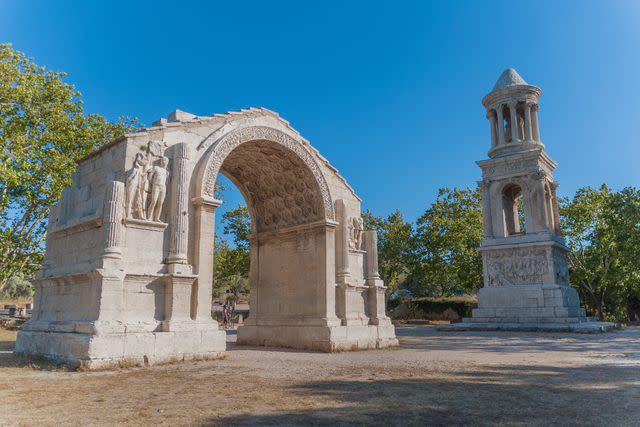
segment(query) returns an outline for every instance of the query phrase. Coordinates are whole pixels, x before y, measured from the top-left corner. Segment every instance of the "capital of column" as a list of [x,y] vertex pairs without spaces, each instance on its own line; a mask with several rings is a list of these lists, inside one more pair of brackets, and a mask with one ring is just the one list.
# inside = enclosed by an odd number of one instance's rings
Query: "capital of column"
[[223,201],[212,197],[204,196],[200,196],[198,197],[192,198],[192,202],[197,206],[206,206],[216,208],[220,206],[223,202]]

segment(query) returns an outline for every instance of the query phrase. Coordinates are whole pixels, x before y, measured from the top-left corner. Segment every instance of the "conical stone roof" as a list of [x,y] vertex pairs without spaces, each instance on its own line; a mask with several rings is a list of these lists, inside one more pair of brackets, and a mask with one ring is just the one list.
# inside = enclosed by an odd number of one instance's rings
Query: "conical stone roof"
[[494,91],[500,89],[508,87],[523,85],[528,85],[528,83],[519,75],[515,69],[509,68],[502,73],[493,88]]

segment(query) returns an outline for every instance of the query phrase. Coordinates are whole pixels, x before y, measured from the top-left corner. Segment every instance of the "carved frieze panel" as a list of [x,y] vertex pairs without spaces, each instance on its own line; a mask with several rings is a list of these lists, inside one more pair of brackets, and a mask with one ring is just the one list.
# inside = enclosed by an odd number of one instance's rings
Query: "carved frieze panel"
[[487,278],[489,283],[486,285],[493,286],[523,285],[530,284],[541,284],[544,280],[544,276],[550,272],[550,267],[547,257],[546,249],[540,248],[513,248],[506,250],[487,251],[483,254]]
[[507,162],[503,162],[487,167],[483,169],[483,176],[486,178],[494,178],[494,177],[507,175],[520,173],[525,174],[529,173],[532,170],[536,170],[536,165],[528,160],[512,160]]

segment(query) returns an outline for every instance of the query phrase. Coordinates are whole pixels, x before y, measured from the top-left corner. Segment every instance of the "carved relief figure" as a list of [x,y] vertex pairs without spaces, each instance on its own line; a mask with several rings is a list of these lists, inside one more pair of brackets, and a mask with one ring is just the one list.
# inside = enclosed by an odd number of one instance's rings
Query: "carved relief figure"
[[160,215],[166,194],[167,172],[168,159],[165,157],[160,157],[155,163],[147,172],[148,179],[150,190],[150,196],[147,213],[147,218],[160,223]]
[[362,217],[351,217],[349,227],[350,228],[349,245],[350,249],[360,249],[362,240],[363,222]]
[[132,168],[127,172],[126,181],[126,217],[131,218],[136,217],[142,219],[146,219],[144,198],[144,192],[146,181],[146,168],[148,161],[142,153],[137,153]]
[[543,276],[549,272],[549,267],[546,257],[545,251],[541,249],[515,249],[511,252],[495,252],[486,254],[486,263],[489,280],[489,284],[499,286],[512,285],[541,284],[543,281]]
[[158,158],[163,156],[163,152],[166,147],[166,143],[159,141],[149,140],[147,146],[147,151],[148,155],[152,158]]

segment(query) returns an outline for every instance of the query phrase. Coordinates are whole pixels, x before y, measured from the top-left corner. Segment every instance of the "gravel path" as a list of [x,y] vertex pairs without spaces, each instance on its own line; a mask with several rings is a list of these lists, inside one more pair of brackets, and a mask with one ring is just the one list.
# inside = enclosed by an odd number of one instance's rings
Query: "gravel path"
[[225,359],[104,372],[75,372],[33,369],[11,355],[13,333],[0,331],[0,425],[103,425],[107,424],[202,425],[486,425],[637,425],[640,418],[640,327],[595,335],[493,332],[438,332],[430,327],[396,328],[402,346],[397,349],[329,354],[236,346],[234,335],[229,335],[228,355]]

